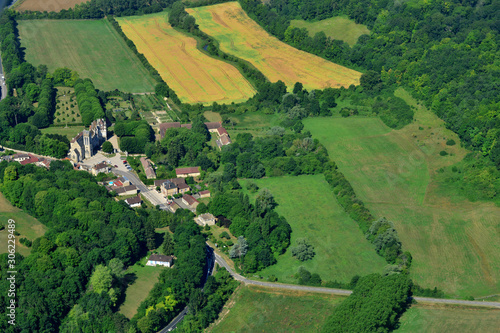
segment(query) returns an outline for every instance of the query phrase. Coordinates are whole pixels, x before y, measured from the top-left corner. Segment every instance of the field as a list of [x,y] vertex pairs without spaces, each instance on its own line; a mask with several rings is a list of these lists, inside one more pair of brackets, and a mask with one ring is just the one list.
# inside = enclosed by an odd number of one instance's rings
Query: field
[[78,107],[75,94],[73,88],[61,87],[57,87],[56,99],[57,103],[56,108],[54,123],[59,125],[64,124],[81,124],[81,116]]
[[41,129],[39,130],[43,133],[50,134],[58,134],[66,136],[69,140],[70,140],[83,130],[86,128],[83,126],[72,126],[70,127],[50,127]]
[[438,305],[418,304],[411,307],[400,319],[401,327],[394,332],[400,333],[421,332],[435,333],[458,332],[472,332],[476,333],[497,332],[500,326],[500,309],[473,307],[447,306]]
[[[215,333],[244,332],[318,332],[327,318],[331,313],[334,307],[342,301],[345,297],[322,294],[299,292],[287,290],[270,289],[256,286],[240,286],[228,302],[221,315],[222,319],[206,331]],[[227,311],[229,305],[230,311]]]
[[[158,282],[158,278],[161,272],[165,268],[161,267],[146,266],[142,267],[138,265],[135,265],[128,268],[126,272],[126,276],[129,281],[129,285],[126,291],[126,295],[124,303],[120,307],[119,312],[126,316],[129,319],[134,316],[141,302],[145,300],[155,283]],[[141,262],[145,263],[147,260],[143,259]]]
[[17,252],[25,256],[29,255],[32,250],[19,242],[20,238],[26,238],[32,241],[39,237],[43,236],[46,232],[47,228],[37,220],[20,209],[11,205],[1,192],[0,194],[0,224],[6,226],[4,230],[0,231],[0,245],[1,243],[0,253],[7,253],[8,235],[7,228],[8,220],[11,219],[15,220],[15,229],[20,235],[16,236],[16,240],[15,244]]
[[351,47],[357,43],[358,39],[361,35],[370,33],[369,29],[364,25],[356,23],[346,17],[334,17],[315,22],[309,22],[302,20],[291,20],[291,26],[299,28],[306,28],[308,31],[310,36],[312,37],[317,33],[322,31],[330,38],[343,41],[350,45]]
[[117,18],[124,32],[135,44],[139,52],[143,53],[149,61],[158,71],[163,78],[183,102],[210,104],[214,102],[222,103],[241,102],[245,101],[254,95],[255,91],[250,84],[234,66],[219,60],[209,57],[198,49],[196,40],[172,28],[167,21],[167,15],[163,13],[142,16]]
[[14,6],[15,9],[19,11],[24,11],[28,10],[33,11],[39,11],[43,12],[45,11],[49,12],[53,11],[58,12],[64,9],[72,8],[77,4],[84,3],[90,0],[46,0],[42,1],[38,0],[19,0]]
[[189,13],[195,17],[197,23],[202,31],[215,38],[220,44],[221,50],[250,62],[273,82],[281,80],[290,88],[297,82],[301,82],[308,89],[322,89],[328,87],[347,87],[353,84],[358,85],[361,73],[333,63],[308,53],[296,49],[271,36],[255,22],[249,18],[236,1],[217,5],[187,9]]
[[107,20],[20,20],[18,26],[22,47],[26,49],[26,60],[36,66],[44,63],[51,72],[60,67],[66,67],[77,71],[81,78],[91,78],[97,89],[108,91],[118,89],[122,91],[134,93],[141,92],[154,92],[155,81]]
[[[459,140],[456,135],[445,129],[443,122],[422,106],[418,106],[404,91],[400,90],[397,95],[406,99],[408,103],[416,107],[415,122],[398,131],[389,129],[377,118],[350,117],[346,118],[309,118],[304,121],[305,128],[325,145],[330,155],[350,182],[360,198],[365,202],[375,216],[380,217],[384,216],[395,223],[404,249],[412,252],[413,260],[411,270],[414,281],[424,287],[436,286],[452,296],[482,296],[499,293],[500,289],[500,243],[498,219],[500,208],[490,203],[474,203],[461,199],[450,191],[445,197],[434,179],[438,169],[461,160],[467,151],[458,145],[451,147],[444,145],[447,139]],[[440,150],[447,150],[449,155],[444,157],[439,155]]]
[[[295,177],[277,177],[261,179],[255,181],[259,188],[268,188],[274,196],[278,204],[277,212],[285,217],[292,228],[291,246],[295,246],[297,238],[306,238],[314,247],[316,254],[312,260],[302,262],[292,257],[290,249],[278,259],[278,263],[258,273],[264,277],[275,275],[281,283],[296,283],[297,281],[293,276],[298,270],[301,265],[313,273],[318,273],[323,280],[336,280],[348,283],[355,274],[364,275],[381,271],[386,264],[384,260],[378,256],[370,243],[364,238],[357,225],[343,210],[338,204],[329,186],[324,179],[324,175],[306,175]],[[243,188],[247,187],[242,183]]]

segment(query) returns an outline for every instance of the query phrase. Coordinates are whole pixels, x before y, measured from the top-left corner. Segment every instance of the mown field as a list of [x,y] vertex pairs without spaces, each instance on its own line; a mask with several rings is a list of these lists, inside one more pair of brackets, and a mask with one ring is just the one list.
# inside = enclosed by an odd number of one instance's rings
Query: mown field
[[116,18],[124,32],[135,44],[140,52],[144,54],[149,61],[158,71],[162,77],[176,93],[182,102],[210,104],[214,102],[222,103],[243,102],[254,95],[255,90],[235,67],[227,63],[210,57],[198,50],[196,40],[172,28],[167,21],[167,16],[164,12],[141,16]]
[[70,140],[83,130],[86,128],[83,126],[69,126],[67,127],[49,127],[41,129],[40,129],[42,133],[51,134],[58,134],[66,136],[69,140]]
[[15,220],[15,229],[20,235],[16,236],[15,242],[16,252],[26,256],[30,254],[32,250],[19,242],[20,238],[26,238],[32,241],[39,237],[43,236],[48,228],[36,219],[20,209],[11,205],[11,203],[6,199],[2,193],[0,193],[0,224],[4,225],[5,229],[0,231],[0,245],[1,243],[0,253],[8,253],[8,234],[7,230],[8,220],[11,219]]
[[324,32],[326,36],[337,40],[341,40],[349,44],[351,47],[357,43],[358,39],[361,35],[370,33],[369,29],[364,25],[355,23],[355,22],[345,17],[338,16],[314,22],[309,22],[302,20],[291,20],[291,26],[299,28],[306,28],[308,31],[310,36],[312,37],[319,32]]
[[210,327],[207,331],[216,333],[243,332],[297,332],[318,332],[327,318],[331,313],[336,305],[346,298],[339,296],[300,292],[288,290],[272,289],[254,286],[240,286],[226,305],[221,315],[221,319]]
[[467,333],[498,332],[500,325],[500,309],[475,307],[469,307],[421,304],[413,305],[413,306],[403,314],[400,320],[400,328],[395,331],[399,333],[411,333],[418,332],[437,333],[456,332]]
[[[429,111],[417,104],[401,89],[397,94],[416,108],[415,122],[398,131],[389,129],[377,118],[309,118],[304,121],[305,129],[309,131],[326,146],[332,159],[336,162],[359,196],[377,217],[384,216],[395,223],[404,248],[412,253],[413,259],[411,270],[414,281],[424,287],[438,287],[454,297],[494,295],[500,291],[500,241],[498,219],[500,208],[491,203],[471,202],[461,199],[450,190],[446,196],[437,193],[442,193],[434,179],[439,168],[455,163],[463,158],[466,151],[457,145],[451,147],[444,145],[447,139],[459,140],[456,135],[445,129],[444,123]],[[449,156],[439,156],[441,149],[448,152]]]
[[187,9],[189,13],[195,17],[197,23],[202,31],[215,38],[220,44],[221,50],[250,62],[273,82],[281,80],[291,88],[296,82],[300,82],[308,89],[322,89],[328,87],[347,87],[353,84],[358,84],[361,73],[333,63],[308,53],[296,49],[271,36],[253,20],[249,18],[237,2],[226,3],[210,6]]
[[36,66],[44,63],[51,72],[60,67],[66,67],[77,71],[81,78],[90,78],[98,89],[109,91],[116,89],[133,93],[154,91],[155,81],[107,20],[20,20],[18,27],[22,46],[26,49],[26,60]]
[[84,3],[90,0],[46,0],[42,1],[38,0],[19,0],[14,6],[15,9],[19,11],[24,11],[28,10],[33,11],[39,11],[43,12],[45,11],[49,12],[53,11],[58,12],[64,9],[72,8],[77,4]]
[[[294,283],[298,281],[293,277],[301,266],[313,273],[318,273],[323,280],[336,280],[348,283],[355,274],[364,275],[382,271],[386,263],[375,251],[371,244],[366,240],[356,224],[344,211],[338,204],[329,186],[322,175],[304,175],[295,177],[277,177],[261,179],[255,181],[259,188],[268,188],[274,196],[278,205],[277,212],[285,217],[292,228],[291,248],[298,238],[306,238],[314,247],[316,255],[312,260],[302,262],[292,257],[290,247],[286,253],[278,258],[278,263],[258,273],[264,277],[275,275],[281,283]],[[242,182],[242,187],[245,188],[246,182]]]

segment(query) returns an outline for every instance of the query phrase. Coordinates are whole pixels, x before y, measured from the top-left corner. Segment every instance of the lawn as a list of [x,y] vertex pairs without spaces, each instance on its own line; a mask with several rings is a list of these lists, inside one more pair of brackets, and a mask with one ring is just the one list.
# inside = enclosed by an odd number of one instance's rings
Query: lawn
[[332,312],[335,306],[342,301],[345,297],[324,294],[300,292],[288,290],[271,289],[254,286],[240,286],[225,306],[220,319],[206,331],[215,333],[244,332],[296,332],[318,332],[327,318]]
[[[121,313],[130,319],[135,315],[141,302],[145,300],[155,283],[157,283],[160,274],[163,269],[169,269],[159,266],[161,267],[146,266],[142,267],[136,264],[128,268],[126,272],[126,276],[129,281],[129,285],[126,291],[126,295],[124,303],[120,307],[119,312]],[[145,263],[147,260],[142,259],[141,262]]]
[[422,332],[432,333],[459,332],[497,332],[500,327],[500,309],[474,307],[416,304],[404,313],[400,320],[401,326],[395,332],[399,333]]
[[210,104],[214,102],[223,103],[237,103],[245,101],[255,94],[255,90],[251,85],[235,67],[227,63],[209,56],[197,49],[197,40],[173,28],[167,23],[167,14],[163,12],[148,15],[129,17],[122,17],[117,19],[124,32],[135,44],[139,52],[143,53],[148,60],[158,71],[162,77],[176,93],[181,101],[189,103],[199,103]]
[[364,25],[355,23],[355,22],[345,17],[338,16],[314,22],[309,22],[302,20],[291,20],[291,26],[299,28],[306,28],[308,31],[310,36],[312,37],[319,32],[324,32],[326,36],[337,40],[341,40],[349,44],[351,47],[357,43],[358,39],[361,35],[370,33],[369,29]]
[[16,236],[16,251],[24,256],[30,255],[31,249],[18,242],[22,238],[26,238],[32,241],[44,235],[47,229],[47,227],[39,222],[39,221],[20,209],[11,205],[1,192],[0,195],[0,224],[4,224],[5,229],[0,232],[0,245],[1,243],[0,253],[7,253],[8,236],[7,227],[9,218],[15,220],[15,229],[20,235]]
[[66,67],[77,71],[81,78],[91,78],[97,89],[108,91],[118,89],[122,91],[134,93],[141,92],[152,92],[156,83],[141,63],[138,58],[129,48],[107,20],[20,20],[18,26],[22,47],[26,49],[26,60],[36,66],[44,63],[51,72],[60,67]]
[[64,9],[72,8],[77,4],[84,3],[90,0],[46,0],[42,1],[38,0],[18,0],[14,6],[15,9],[19,11],[24,11],[28,10],[33,11],[39,11],[43,12],[45,11],[49,12],[53,11],[58,12]]
[[[415,122],[398,131],[389,129],[377,118],[350,117],[346,118],[309,118],[304,121],[305,128],[326,147],[330,155],[350,182],[356,192],[376,217],[385,217],[394,222],[405,250],[409,250],[413,257],[411,276],[415,282],[425,287],[437,287],[455,297],[491,295],[500,292],[500,238],[498,230],[498,219],[500,208],[491,203],[478,202],[474,203],[458,198],[451,190],[445,197],[434,179],[439,168],[455,163],[465,156],[466,150],[457,145],[452,147],[445,146],[446,139],[452,139],[459,143],[459,138],[444,127],[444,123],[428,110],[418,105],[403,91],[399,90],[396,95],[406,99],[409,104],[416,107]],[[451,154],[444,157],[438,154],[444,148]]]
[[50,134],[58,134],[66,136],[69,140],[70,140],[83,130],[86,128],[83,126],[71,126],[69,127],[50,127],[41,129],[39,130],[43,133]]
[[269,34],[246,14],[237,2],[229,2],[224,4],[186,9],[194,18],[202,31],[213,37],[219,42],[221,50],[250,62],[272,82],[282,80],[288,87],[292,87],[296,82],[301,82],[306,89],[322,89],[328,87],[348,87],[352,84],[358,85],[361,73],[333,63],[311,54],[294,48],[282,42]]
[[[324,281],[336,280],[348,283],[355,274],[364,275],[376,272],[381,272],[386,264],[384,260],[377,255],[372,245],[366,240],[356,224],[343,210],[338,204],[329,186],[324,179],[324,175],[306,175],[294,177],[277,177],[254,180],[260,188],[268,188],[274,196],[278,204],[277,212],[286,218],[292,229],[292,237],[291,242],[293,247],[298,238],[306,238],[314,247],[316,254],[312,260],[302,262],[292,257],[290,247],[286,253],[278,258],[278,263],[258,273],[264,277],[275,275],[280,283],[296,283],[297,281],[293,276],[298,270],[301,265],[313,273],[318,273]],[[245,188],[246,182],[242,182],[242,187]]]

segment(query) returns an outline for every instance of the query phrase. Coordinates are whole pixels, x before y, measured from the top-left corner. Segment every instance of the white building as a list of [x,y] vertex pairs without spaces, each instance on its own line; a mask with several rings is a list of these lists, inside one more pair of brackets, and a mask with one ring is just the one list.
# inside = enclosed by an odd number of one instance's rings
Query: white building
[[148,261],[146,265],[151,266],[155,266],[159,265],[167,267],[171,267],[173,264],[173,257],[164,255],[152,254],[148,259]]

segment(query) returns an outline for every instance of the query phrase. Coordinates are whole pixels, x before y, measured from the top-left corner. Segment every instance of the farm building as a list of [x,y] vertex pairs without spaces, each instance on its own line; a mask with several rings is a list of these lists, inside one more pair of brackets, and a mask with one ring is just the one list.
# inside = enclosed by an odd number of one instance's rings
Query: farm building
[[142,200],[140,196],[136,196],[136,197],[129,198],[124,201],[132,208],[139,207],[140,207],[142,202]]
[[148,259],[146,265],[151,266],[156,266],[158,265],[167,267],[171,267],[173,264],[173,257],[164,255],[152,254]]
[[200,174],[199,167],[187,167],[185,168],[178,168],[176,169],[176,173],[177,177],[187,178],[188,177],[196,177],[200,176]]

